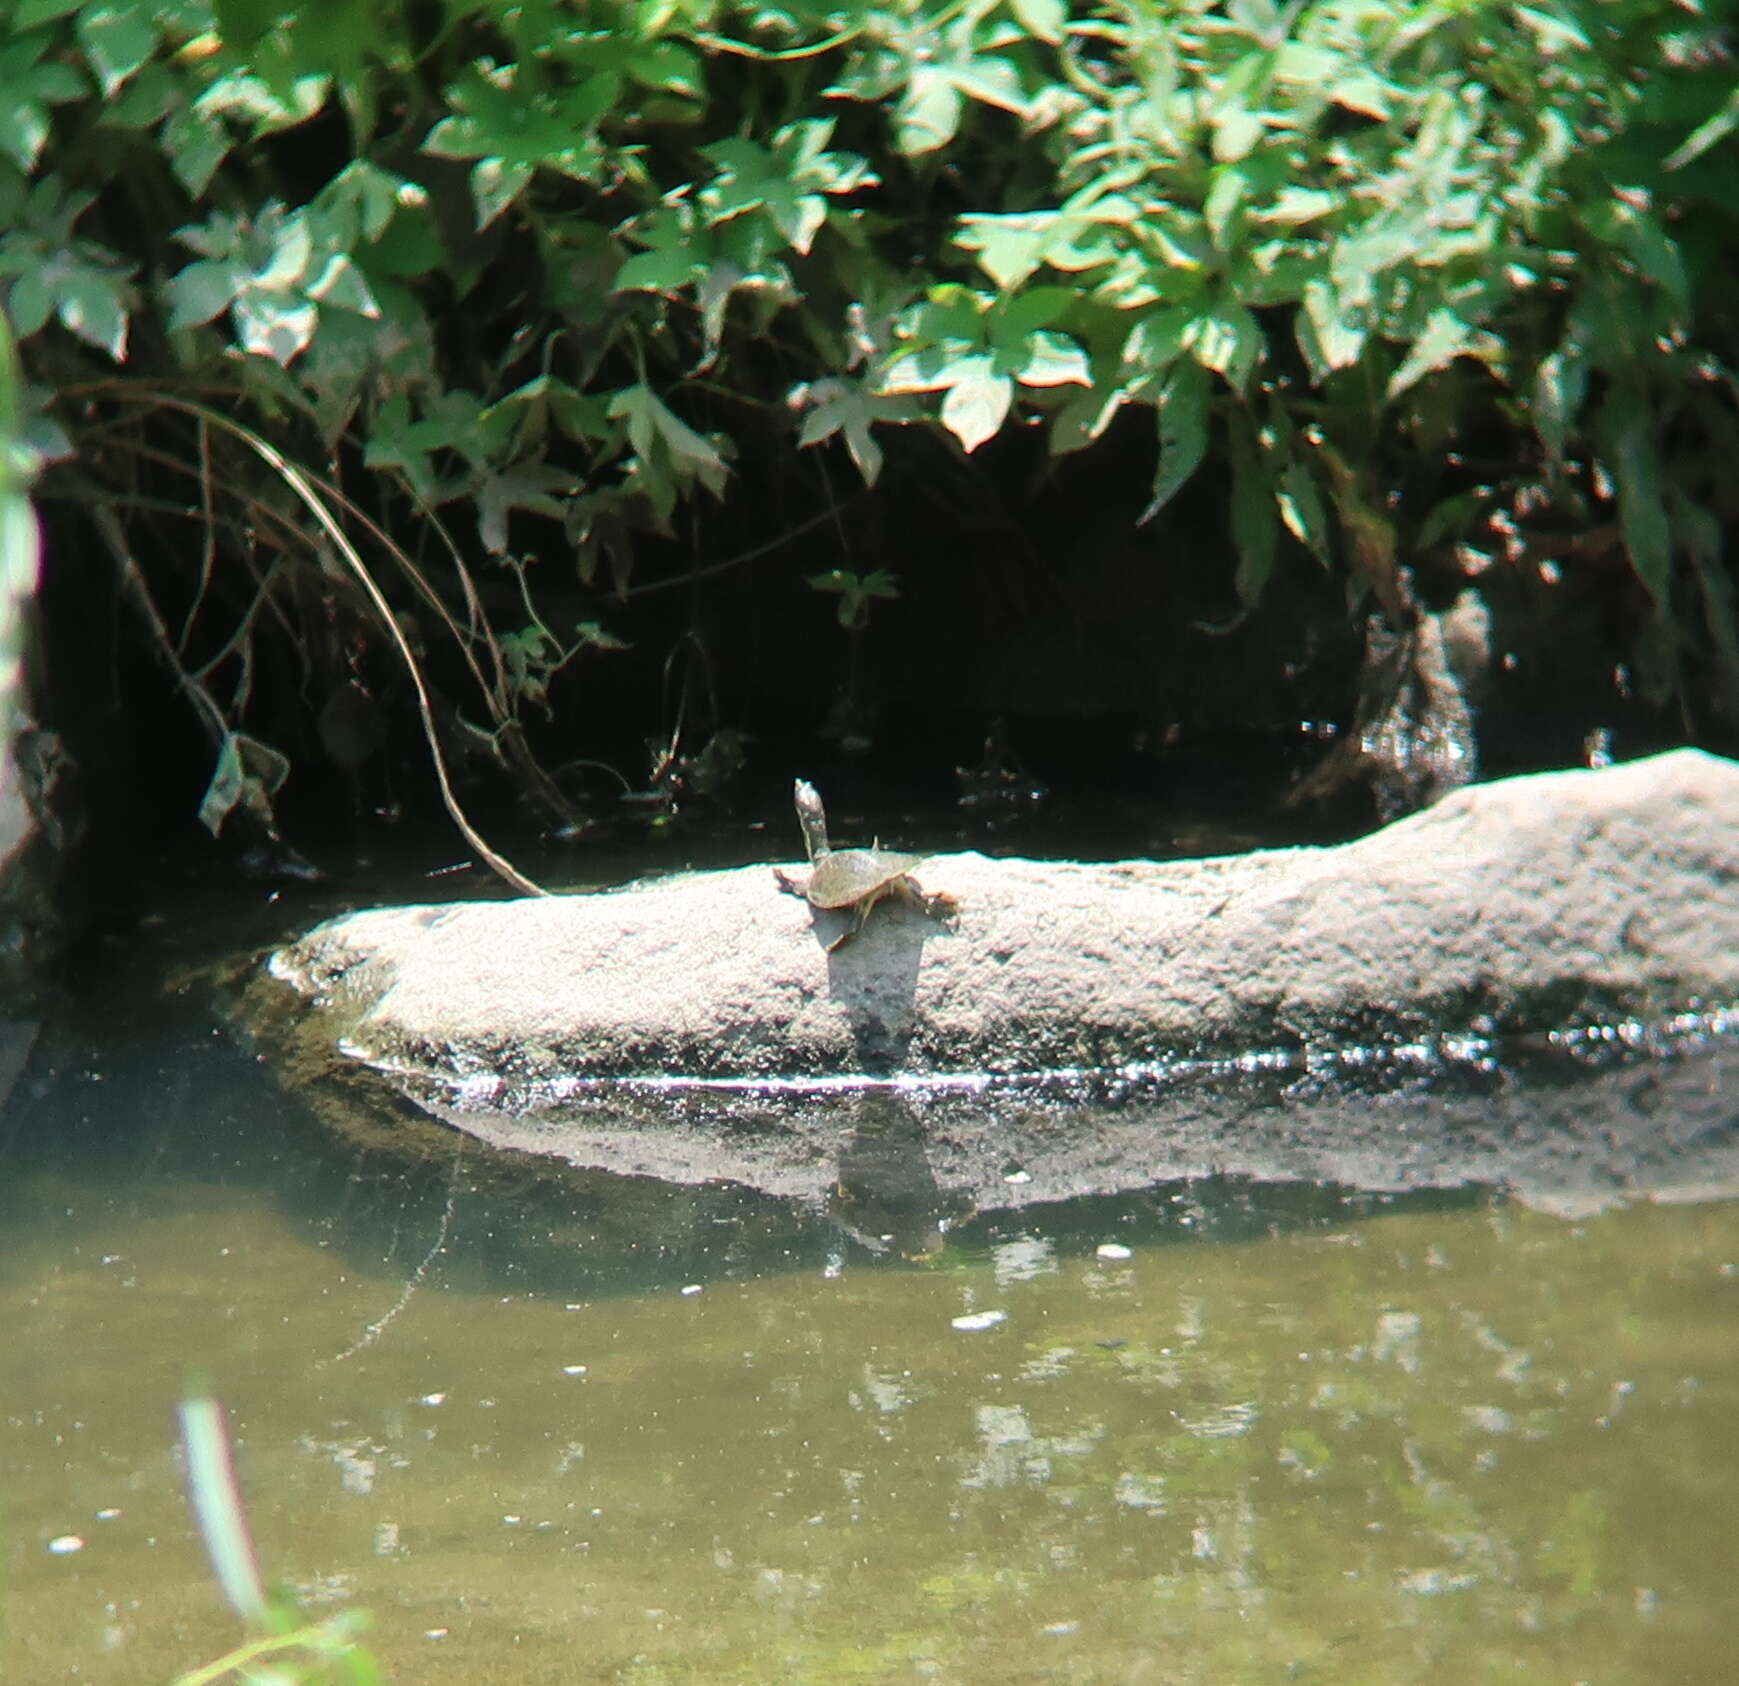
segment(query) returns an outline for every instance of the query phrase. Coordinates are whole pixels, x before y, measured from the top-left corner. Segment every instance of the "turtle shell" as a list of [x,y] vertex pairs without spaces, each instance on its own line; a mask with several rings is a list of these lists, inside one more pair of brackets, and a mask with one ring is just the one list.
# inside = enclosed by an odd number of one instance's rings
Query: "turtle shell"
[[851,907],[917,869],[928,857],[871,849],[844,849],[832,851],[816,859],[804,893],[813,906],[824,909],[842,909]]

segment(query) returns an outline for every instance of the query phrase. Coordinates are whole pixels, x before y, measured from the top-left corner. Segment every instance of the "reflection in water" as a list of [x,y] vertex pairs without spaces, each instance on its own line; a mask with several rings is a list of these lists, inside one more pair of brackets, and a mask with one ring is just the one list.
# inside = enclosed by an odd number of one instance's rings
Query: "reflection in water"
[[798,1212],[742,1194],[505,1166],[475,1144],[410,1170],[307,1133],[238,1056],[168,1040],[162,1028],[92,1063],[64,1042],[40,1051],[0,1129],[0,1448],[7,1604],[0,1677],[150,1684],[225,1647],[232,1631],[184,1519],[169,1411],[191,1367],[206,1369],[230,1409],[264,1557],[314,1604],[354,1600],[377,1610],[379,1647],[399,1683],[930,1679],[963,1681],[1712,1682],[1730,1678],[1730,1518],[1738,1507],[1739,1205],[1631,1206],[1572,1224],[1475,1195],[1389,1197],[1215,1180],[961,1219],[898,1111],[867,1112],[839,1166],[835,1212]]
[[827,1209],[849,1235],[877,1255],[891,1251],[912,1261],[930,1257],[942,1250],[948,1217],[961,1207],[943,1195],[929,1160],[924,1129],[906,1102],[895,1093],[869,1092],[858,1098],[856,1128],[838,1154],[836,1184]]

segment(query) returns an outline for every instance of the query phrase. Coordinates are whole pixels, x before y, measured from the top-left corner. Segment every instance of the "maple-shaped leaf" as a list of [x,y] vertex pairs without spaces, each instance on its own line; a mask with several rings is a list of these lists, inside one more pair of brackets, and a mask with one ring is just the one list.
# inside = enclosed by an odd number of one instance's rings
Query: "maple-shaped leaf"
[[487,550],[494,555],[504,555],[508,547],[508,523],[511,510],[519,509],[560,520],[564,514],[563,499],[578,490],[579,480],[571,473],[535,459],[530,459],[486,471],[476,479],[472,494],[478,510],[479,534]]

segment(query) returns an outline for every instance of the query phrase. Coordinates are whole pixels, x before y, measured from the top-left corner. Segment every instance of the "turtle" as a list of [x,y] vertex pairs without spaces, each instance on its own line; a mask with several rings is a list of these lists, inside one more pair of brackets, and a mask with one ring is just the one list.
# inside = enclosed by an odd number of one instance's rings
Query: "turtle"
[[883,850],[878,843],[870,848],[834,849],[829,843],[822,799],[814,786],[799,778],[794,785],[794,802],[811,870],[805,880],[796,879],[778,867],[773,870],[780,889],[805,897],[815,909],[851,914],[851,925],[824,947],[830,954],[857,935],[874,906],[887,897],[905,900],[933,918],[956,912],[957,904],[949,895],[925,893],[911,875],[928,857]]

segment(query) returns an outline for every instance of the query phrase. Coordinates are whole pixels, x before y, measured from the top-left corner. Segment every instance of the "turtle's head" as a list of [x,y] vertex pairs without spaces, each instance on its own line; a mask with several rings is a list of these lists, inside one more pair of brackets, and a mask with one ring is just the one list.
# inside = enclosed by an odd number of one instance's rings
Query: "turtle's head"
[[794,803],[808,857],[811,861],[830,852],[824,808],[819,792],[813,785],[802,779],[796,779],[794,787]]

